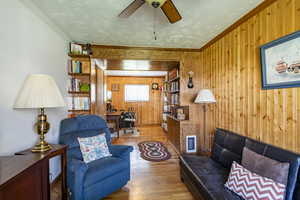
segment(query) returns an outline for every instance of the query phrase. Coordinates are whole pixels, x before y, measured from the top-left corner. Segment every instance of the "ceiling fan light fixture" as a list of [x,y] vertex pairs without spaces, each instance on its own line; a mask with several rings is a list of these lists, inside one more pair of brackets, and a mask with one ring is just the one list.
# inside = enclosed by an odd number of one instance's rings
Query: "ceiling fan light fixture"
[[150,5],[155,8],[158,8],[162,6],[166,1],[167,0],[146,0],[146,2]]

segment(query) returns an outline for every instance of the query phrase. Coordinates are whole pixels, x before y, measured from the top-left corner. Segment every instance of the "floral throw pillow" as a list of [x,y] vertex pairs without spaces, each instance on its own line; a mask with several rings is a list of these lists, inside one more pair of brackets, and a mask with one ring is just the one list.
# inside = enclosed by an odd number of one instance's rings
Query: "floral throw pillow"
[[79,143],[84,162],[87,163],[101,158],[106,157],[112,156],[109,151],[105,136],[105,134],[101,134],[96,136],[83,138],[78,138]]

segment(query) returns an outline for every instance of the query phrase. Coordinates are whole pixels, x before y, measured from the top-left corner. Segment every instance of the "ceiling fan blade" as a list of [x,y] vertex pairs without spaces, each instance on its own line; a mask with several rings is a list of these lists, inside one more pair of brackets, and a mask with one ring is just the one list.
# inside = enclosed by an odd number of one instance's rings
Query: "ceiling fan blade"
[[162,10],[167,17],[170,23],[174,23],[182,19],[181,15],[180,14],[172,1],[173,0],[167,0],[161,7]]
[[131,15],[139,8],[145,3],[145,0],[134,0],[130,5],[121,12],[118,16],[122,18],[127,18]]

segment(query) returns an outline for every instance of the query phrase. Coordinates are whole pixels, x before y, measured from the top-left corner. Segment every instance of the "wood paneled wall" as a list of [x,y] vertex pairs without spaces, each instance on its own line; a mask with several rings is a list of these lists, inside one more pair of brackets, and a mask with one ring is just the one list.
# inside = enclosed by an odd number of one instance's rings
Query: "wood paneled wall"
[[[266,8],[262,10],[211,45],[203,50],[200,54],[199,65],[193,68],[199,78],[198,82],[200,88],[212,88],[216,96],[217,104],[210,106],[209,119],[209,127],[210,133],[205,136],[208,140],[213,134],[213,130],[218,127],[230,130],[246,136],[282,147],[296,152],[300,152],[300,88],[261,90],[261,68],[259,54],[259,47],[264,44],[291,33],[300,29],[300,0],[277,0]],[[204,126],[200,121],[201,128]]]
[[[119,91],[112,91],[112,105],[119,110],[121,109],[128,110],[131,106],[137,114],[137,125],[148,125],[161,124],[162,120],[162,94],[160,90],[152,90],[151,87],[152,83],[157,83],[162,86],[164,78],[162,77],[120,77],[108,76],[106,81],[108,90],[111,90],[112,84],[119,84]],[[125,102],[124,90],[125,92],[124,86],[127,84],[138,84],[149,85],[150,89],[150,100],[147,102]]]

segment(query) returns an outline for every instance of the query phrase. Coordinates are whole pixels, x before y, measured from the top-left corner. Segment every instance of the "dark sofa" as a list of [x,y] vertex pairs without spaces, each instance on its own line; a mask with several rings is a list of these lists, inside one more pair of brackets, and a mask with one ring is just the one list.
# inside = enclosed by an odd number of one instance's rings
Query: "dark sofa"
[[196,199],[213,200],[238,200],[243,199],[238,196],[224,187],[224,185],[227,180],[230,170],[232,162],[235,161],[241,163],[243,147],[246,147],[255,152],[275,160],[282,162],[289,162],[290,164],[288,180],[286,192],[286,200],[300,200],[300,178],[299,173],[300,155],[294,153],[283,149],[248,138],[223,129],[216,129],[216,133],[211,156],[183,155],[180,158],[180,166],[181,178]]

